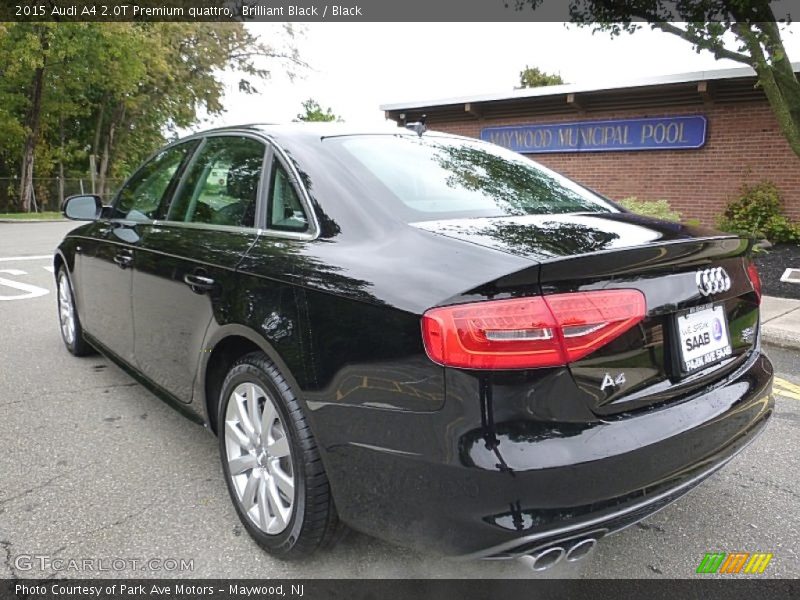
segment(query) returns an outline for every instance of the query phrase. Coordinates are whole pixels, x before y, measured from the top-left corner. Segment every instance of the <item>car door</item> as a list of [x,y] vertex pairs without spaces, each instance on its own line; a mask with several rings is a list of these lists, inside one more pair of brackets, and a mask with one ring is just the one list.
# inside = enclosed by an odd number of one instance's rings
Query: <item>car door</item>
[[[305,257],[305,248],[318,234],[318,225],[305,189],[301,183],[299,173],[289,158],[279,147],[273,147],[270,168],[265,171],[264,196],[266,200],[266,208],[260,225],[263,230],[238,267],[240,286],[233,321],[246,324],[263,336],[285,363],[289,373],[300,381],[307,378],[312,358],[305,350],[303,339],[308,329],[304,327],[301,307],[305,302],[302,288],[312,277],[321,276],[319,266]],[[212,327],[209,332],[209,339],[213,339],[216,333]]]
[[156,218],[165,208],[165,201],[178,179],[181,169],[197,142],[190,142],[170,147],[159,152],[140,168],[122,187],[115,198],[110,217],[93,223],[79,245],[79,274],[78,283],[82,300],[81,321],[86,332],[119,358],[129,363],[134,364],[134,328],[131,296],[132,268],[140,239],[140,227]]
[[205,138],[176,188],[166,219],[147,224],[139,228],[140,239],[133,274],[133,307],[136,330],[134,348],[137,363],[142,373],[181,402],[191,402],[192,386],[206,331],[212,320],[225,321],[229,307],[235,305],[237,288],[236,267],[257,238],[256,219],[260,209],[261,177],[267,154],[265,142],[253,135],[226,133]]

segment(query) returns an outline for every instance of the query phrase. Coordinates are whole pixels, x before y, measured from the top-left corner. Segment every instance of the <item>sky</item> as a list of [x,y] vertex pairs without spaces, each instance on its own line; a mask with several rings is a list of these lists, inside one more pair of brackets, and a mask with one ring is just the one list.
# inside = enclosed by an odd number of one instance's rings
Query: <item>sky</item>
[[[313,98],[351,124],[381,124],[385,119],[380,104],[510,91],[518,84],[519,72],[528,65],[561,75],[566,83],[600,83],[669,74],[745,66],[729,60],[716,60],[709,52],[696,53],[689,44],[673,35],[647,29],[613,39],[606,33],[592,34],[591,29],[556,23],[310,23],[301,26],[304,34],[294,41],[302,58],[309,65],[293,83],[277,68],[271,79],[256,84],[260,94],[251,96],[238,92],[235,74],[226,74],[227,88],[225,103],[228,112],[198,125],[197,129],[254,122],[288,122],[297,116],[305,99]],[[800,62],[800,25],[796,24],[784,32],[784,41],[791,60]],[[272,23],[247,25],[266,42],[276,39],[278,29]]]

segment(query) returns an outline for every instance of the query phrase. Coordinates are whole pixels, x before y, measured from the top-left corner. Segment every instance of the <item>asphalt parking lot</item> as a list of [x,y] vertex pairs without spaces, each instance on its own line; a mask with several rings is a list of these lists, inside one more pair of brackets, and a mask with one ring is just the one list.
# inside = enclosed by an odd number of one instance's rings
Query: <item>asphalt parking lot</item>
[[99,573],[55,570],[39,557],[104,560],[107,567],[113,559],[192,561],[192,569],[168,571],[125,569],[100,572],[100,576],[272,577],[419,578],[470,577],[692,577],[705,552],[770,552],[775,555],[762,577],[800,577],[800,459],[800,388],[800,352],[768,348],[783,385],[777,398],[776,413],[767,432],[738,458],[689,496],[636,526],[606,540],[583,562],[558,566],[541,575],[516,562],[459,562],[423,555],[353,533],[336,548],[305,563],[287,563],[271,559],[252,542],[238,522],[222,479],[215,439],[202,428],[186,420],[100,356],[77,359],[66,353],[59,336],[50,255],[60,239],[75,224],[61,223],[0,224],[0,445],[0,577],[94,576]]

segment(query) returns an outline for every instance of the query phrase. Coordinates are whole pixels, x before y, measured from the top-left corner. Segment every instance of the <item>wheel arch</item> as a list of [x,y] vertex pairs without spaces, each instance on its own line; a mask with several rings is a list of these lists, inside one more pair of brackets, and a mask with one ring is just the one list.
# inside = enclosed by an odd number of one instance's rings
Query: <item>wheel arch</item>
[[247,354],[259,351],[264,353],[276,366],[295,394],[298,399],[302,399],[299,386],[293,374],[286,363],[270,343],[251,328],[237,324],[229,324],[216,329],[205,343],[195,387],[195,396],[200,400],[207,426],[213,433],[217,434],[217,405],[223,380],[235,361]]
[[70,286],[72,291],[74,301],[76,310],[80,310],[80,300],[78,292],[75,288],[74,275],[74,256],[71,261],[64,253],[62,248],[57,248],[54,254],[53,261],[53,276],[57,286],[59,271],[63,267]]
[[56,252],[54,256],[53,261],[54,274],[57,276],[58,271],[60,267],[66,264],[66,262],[63,256],[60,252]]
[[74,266],[74,262],[67,259],[61,248],[58,248],[55,252],[53,258],[53,274],[57,279],[58,272],[61,267],[65,267],[68,277],[72,280],[72,273]]

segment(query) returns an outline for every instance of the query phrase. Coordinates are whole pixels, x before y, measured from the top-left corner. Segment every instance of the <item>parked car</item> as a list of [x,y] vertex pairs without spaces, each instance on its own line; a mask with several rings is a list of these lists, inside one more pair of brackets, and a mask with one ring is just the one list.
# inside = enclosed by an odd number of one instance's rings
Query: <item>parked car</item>
[[520,155],[482,141],[423,131],[359,131],[340,124],[232,127],[194,135],[162,148],[124,184],[109,207],[93,196],[71,197],[63,207],[67,217],[88,222],[68,234],[55,253],[60,328],[67,350],[78,356],[97,349],[166,401],[217,434],[224,476],[237,514],[252,537],[269,552],[287,558],[304,556],[335,541],[343,525],[397,543],[454,556],[494,558],[526,557],[538,569],[584,556],[600,538],[641,520],[679,498],[733,458],[763,430],[773,410],[772,368],[759,343],[760,285],[746,238],[639,216]]

